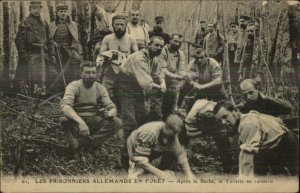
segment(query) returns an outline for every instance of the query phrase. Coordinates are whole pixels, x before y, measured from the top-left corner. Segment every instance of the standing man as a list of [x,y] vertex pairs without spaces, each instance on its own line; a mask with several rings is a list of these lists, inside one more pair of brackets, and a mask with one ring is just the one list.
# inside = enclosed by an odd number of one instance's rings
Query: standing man
[[164,73],[167,90],[163,97],[162,109],[163,121],[169,115],[175,111],[177,106],[177,100],[179,93],[180,81],[183,80],[187,70],[187,66],[185,63],[185,57],[184,53],[180,50],[180,46],[181,48],[183,42],[183,38],[182,34],[174,33],[176,34],[173,34],[169,45],[164,46],[164,47],[160,56],[159,57],[165,61],[166,66],[162,66]]
[[247,36],[248,36],[246,31],[248,23],[250,19],[250,17],[243,15],[241,15],[239,19],[240,32],[238,42],[237,44],[237,48],[234,61],[235,63],[240,64],[241,59],[242,55],[242,46],[243,46],[245,41],[247,40]]
[[146,28],[140,25],[140,22],[141,14],[139,10],[135,10],[133,8],[130,12],[129,16],[131,21],[128,23],[127,28],[127,33],[132,37],[136,39],[138,46],[139,50],[143,49],[144,48],[148,45],[149,40],[149,36],[148,32]]
[[256,77],[258,71],[260,74],[262,69],[262,65],[258,66],[261,68],[257,69],[258,64],[258,60],[260,56],[259,41],[255,35],[255,28],[254,24],[249,24],[247,27],[247,39],[242,46],[242,57],[240,63],[239,70],[238,72],[239,76],[238,80],[239,82],[245,79],[254,78]]
[[[113,28],[114,33],[111,34],[104,37],[100,51],[102,53],[108,51],[119,51],[116,55],[117,59],[119,57],[118,53],[123,53],[126,57],[133,52],[138,51],[138,47],[135,39],[127,34],[126,31],[127,21],[125,16],[117,15],[112,18],[112,22]],[[102,68],[102,73],[103,78],[102,82],[103,86],[107,89],[110,97],[115,103],[119,101],[118,96],[116,99],[117,87],[116,81],[119,76],[119,64],[113,64],[112,60],[114,56],[112,58],[108,59],[103,63]]]
[[163,31],[164,20],[163,16],[156,16],[155,19],[155,26],[154,26],[152,31],[149,31],[149,38],[151,38],[153,36],[159,36],[163,38],[166,46],[166,44],[169,44],[170,40],[170,35],[167,33]]
[[240,147],[239,164],[239,175],[243,176],[264,175],[268,174],[270,168],[273,174],[288,174],[297,175],[299,171],[298,169],[299,165],[298,148],[299,143],[297,138],[284,124],[281,119],[268,115],[259,113],[255,111],[251,111],[246,114],[242,114],[231,102],[221,101],[214,107],[213,113],[220,119],[222,119],[222,123],[235,127],[235,131],[239,133],[239,138],[241,143]]
[[95,58],[98,54],[99,53],[103,38],[107,35],[112,33],[113,31],[112,22],[112,18],[115,14],[115,2],[113,1],[107,0],[103,0],[105,1],[96,1],[94,8],[92,12],[91,21],[91,29],[89,47],[89,57],[90,59]]
[[205,36],[208,34],[206,23],[206,21],[205,20],[201,20],[200,23],[200,29],[198,30],[197,31],[195,39],[195,45],[196,43],[199,47],[203,47],[203,44]]
[[100,83],[96,82],[96,65],[92,62],[86,61],[81,64],[81,79],[71,82],[67,87],[63,98],[60,103],[62,111],[65,116],[62,121],[62,126],[65,131],[66,137],[75,159],[80,158],[80,150],[85,142],[92,142],[99,147],[107,138],[115,133],[121,127],[121,123],[120,119],[116,117],[116,109],[105,88]]
[[64,76],[67,84],[74,80],[79,79],[80,64],[82,60],[81,56],[82,50],[81,46],[79,42],[78,28],[76,23],[70,20],[70,18],[67,14],[68,10],[68,6],[65,4],[58,4],[56,7],[56,21],[50,24],[50,34],[52,39],[53,37],[57,50],[57,56],[58,60],[57,61],[61,63],[63,70],[63,72],[59,66],[58,67],[57,71],[60,72],[60,77],[59,75],[60,81],[57,89],[64,90],[65,88],[62,81],[62,76]]
[[30,3],[29,9],[30,13],[25,19],[24,22],[20,24],[18,32],[15,39],[15,43],[18,50],[19,60],[19,64],[17,68],[16,75],[17,86],[20,81],[24,81],[28,84],[30,89],[33,91],[33,88],[42,88],[45,93],[46,91],[46,85],[48,88],[56,77],[57,73],[55,69],[55,65],[56,61],[53,40],[50,35],[49,26],[45,20],[41,18],[42,7],[42,3],[39,1],[34,1]]
[[[144,98],[145,97],[144,93],[147,92],[154,88],[159,89],[164,93],[166,89],[165,82],[162,75],[161,71],[161,67],[156,57],[160,55],[164,44],[162,37],[153,36],[149,44],[148,48],[145,48],[130,55],[126,61],[121,65],[120,87],[123,128],[124,138],[125,142],[130,134],[139,126],[146,122],[146,113],[147,115]],[[122,153],[122,162],[125,167],[128,166],[128,156],[127,149],[125,143],[124,149]]]
[[224,39],[223,37],[217,29],[216,31],[216,25],[211,23],[209,24],[208,25],[208,33],[205,37],[203,41],[203,47],[208,55],[209,55],[209,57],[213,58],[219,62],[219,63],[222,62],[223,58],[224,44]]
[[230,31],[228,34],[228,47],[229,61],[230,69],[231,81],[232,85],[236,88],[238,85],[238,73],[239,65],[236,64],[238,63],[234,63],[234,60],[237,48],[237,45],[239,38],[240,33],[238,27],[238,23],[234,21],[233,20],[230,24]]

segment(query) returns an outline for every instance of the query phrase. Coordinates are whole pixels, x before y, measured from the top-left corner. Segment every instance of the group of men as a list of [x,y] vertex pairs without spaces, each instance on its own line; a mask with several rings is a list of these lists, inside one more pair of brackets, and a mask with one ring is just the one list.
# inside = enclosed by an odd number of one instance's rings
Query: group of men
[[[245,80],[240,85],[246,96],[256,95],[237,107],[233,106],[230,102],[224,102],[227,98],[222,79],[222,69],[220,64],[223,46],[223,38],[214,25],[208,24],[208,32],[205,32],[205,25],[201,21],[201,33],[197,33],[196,44],[204,44],[194,50],[193,59],[188,66],[185,62],[185,55],[180,49],[183,42],[183,35],[179,33],[174,33],[170,36],[161,28],[165,18],[159,16],[155,17],[156,24],[150,33],[140,22],[140,10],[131,10],[129,14],[130,22],[125,14],[113,16],[111,21],[113,32],[103,37],[95,47],[99,49],[96,61],[82,61],[80,44],[78,40],[78,30],[76,24],[70,20],[67,14],[68,7],[62,3],[56,6],[57,19],[49,26],[40,16],[42,8],[41,2],[30,2],[30,14],[21,26],[17,35],[16,41],[22,68],[20,72],[28,77],[16,76],[21,79],[29,81],[31,86],[40,85],[45,85],[49,88],[54,87],[57,82],[67,85],[61,104],[63,115],[62,125],[73,156],[76,160],[80,158],[80,150],[87,144],[93,144],[97,149],[110,136],[120,129],[123,129],[124,146],[121,153],[121,161],[124,168],[128,169],[129,176],[139,176],[146,170],[161,178],[167,178],[169,173],[161,169],[168,169],[175,160],[188,177],[195,178],[190,167],[185,149],[190,138],[206,133],[213,135],[222,159],[224,172],[230,173],[234,162],[231,154],[228,150],[230,146],[229,136],[222,133],[224,129],[231,127],[237,128],[242,142],[240,158],[240,173],[248,175],[254,173],[253,168],[256,169],[256,154],[261,155],[260,150],[277,149],[268,154],[281,156],[286,152],[277,150],[283,146],[294,148],[295,140],[290,141],[293,136],[279,118],[259,113],[271,114],[267,111],[270,106],[291,111],[291,105],[266,96],[256,90],[253,80]],[[184,121],[176,113],[179,108],[183,107],[184,101],[188,114]],[[160,169],[152,165],[150,161],[162,155]],[[243,107],[248,114],[241,114],[238,109]],[[290,163],[298,160],[291,155]],[[187,96],[193,96],[192,100],[184,100]],[[289,172],[294,171],[296,167],[286,164],[292,168]],[[266,160],[261,158],[258,167]],[[233,46],[237,51],[240,46]],[[255,167],[249,166],[250,161]],[[233,39],[232,44],[238,44]],[[254,103],[259,103],[255,108]],[[252,131],[252,126],[257,129]]]

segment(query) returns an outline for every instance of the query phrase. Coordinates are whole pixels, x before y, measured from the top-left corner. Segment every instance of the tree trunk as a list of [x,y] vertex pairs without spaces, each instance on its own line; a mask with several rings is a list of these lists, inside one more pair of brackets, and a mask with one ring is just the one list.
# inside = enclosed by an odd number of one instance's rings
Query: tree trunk
[[4,60],[3,55],[3,7],[2,8],[3,3],[0,3],[0,13],[1,13],[0,16],[0,79],[2,79],[3,75],[3,64]]
[[3,65],[3,74],[1,82],[3,83],[3,91],[6,91],[9,87],[9,65],[10,52],[9,33],[9,16],[9,6],[7,1],[3,2],[2,1],[3,9],[3,26],[7,26],[8,27],[3,27],[3,50],[4,54]]

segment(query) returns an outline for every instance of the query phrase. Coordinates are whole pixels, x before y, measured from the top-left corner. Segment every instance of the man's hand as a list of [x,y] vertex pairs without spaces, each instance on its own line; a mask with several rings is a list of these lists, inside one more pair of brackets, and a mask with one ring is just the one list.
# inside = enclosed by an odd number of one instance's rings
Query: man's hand
[[193,84],[194,89],[200,90],[204,89],[203,85],[200,84],[196,82]]
[[83,121],[84,122],[80,122],[79,125],[79,134],[85,136],[89,136],[90,134],[89,129],[85,122]]
[[104,108],[102,108],[99,110],[102,116],[106,118],[112,117],[116,115],[116,111],[113,107],[112,109],[108,111]]
[[165,83],[161,83],[160,87],[163,94],[164,93],[165,93],[167,89],[166,86],[166,84]]

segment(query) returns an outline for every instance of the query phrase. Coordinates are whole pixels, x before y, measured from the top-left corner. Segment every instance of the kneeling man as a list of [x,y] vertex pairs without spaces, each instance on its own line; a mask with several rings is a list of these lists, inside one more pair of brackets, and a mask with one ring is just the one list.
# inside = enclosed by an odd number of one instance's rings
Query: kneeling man
[[177,162],[181,167],[184,173],[187,177],[194,178],[189,165],[186,152],[183,146],[179,142],[178,135],[183,127],[183,121],[176,115],[172,114],[166,118],[166,122],[158,121],[150,122],[143,125],[133,132],[128,139],[127,142],[128,153],[130,158],[129,165],[130,163],[129,172],[129,177],[137,177],[142,174],[146,170],[160,178],[165,179],[169,177],[169,173],[161,170],[153,166],[150,161],[161,156],[175,155]]

